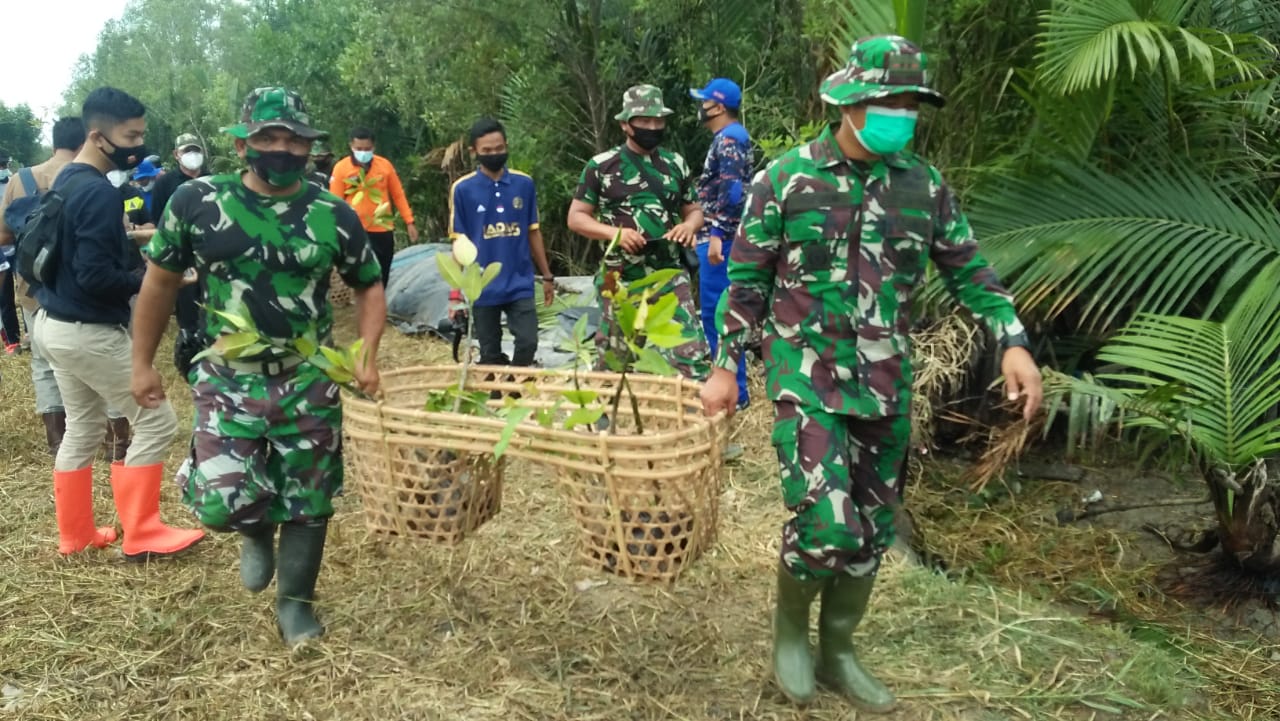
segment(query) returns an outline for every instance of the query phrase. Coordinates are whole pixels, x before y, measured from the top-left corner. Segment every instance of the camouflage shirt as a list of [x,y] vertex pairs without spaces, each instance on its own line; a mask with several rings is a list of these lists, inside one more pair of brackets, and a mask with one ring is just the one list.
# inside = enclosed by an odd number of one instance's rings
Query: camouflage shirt
[[[381,271],[358,216],[344,201],[304,181],[295,195],[278,197],[260,195],[245,187],[239,174],[204,177],[184,183],[175,192],[145,253],[157,266],[176,273],[194,267],[198,272],[206,305],[221,311],[244,306],[262,334],[283,345],[310,333],[322,343],[330,343],[333,321],[332,308],[327,298],[331,268],[336,267],[344,281],[355,290],[369,287],[381,281]],[[204,314],[204,329],[210,339],[235,331],[214,314]],[[286,352],[273,348],[244,360],[265,361],[285,358]]]
[[786,152],[753,179],[742,224],[731,252],[728,289],[716,310],[721,336],[716,366],[734,371],[750,331],[763,322],[768,391],[772,399],[867,418],[905,414],[909,410],[912,377],[910,337],[912,292],[920,286],[928,257],[935,262],[950,293],[1005,342],[1024,333],[1011,299],[979,252],[968,222],[938,171],[913,154],[902,153],[865,164],[846,159],[829,127],[817,141]]
[[[691,173],[683,157],[662,147],[657,148],[647,158],[631,151],[625,144],[593,157],[583,170],[575,198],[595,207],[600,221],[613,226],[636,229],[650,240],[643,254],[620,253],[623,266],[622,278],[627,281],[635,280],[654,270],[681,267],[682,248],[676,243],[662,238],[665,233],[682,221],[681,210],[686,204],[696,202]],[[664,198],[660,198],[650,190],[640,170],[645,167],[651,176],[662,180]]]
[[697,194],[703,210],[706,224],[723,238],[732,239],[738,228],[744,207],[744,188],[750,176],[753,162],[753,154],[750,137],[742,125],[735,122],[716,133],[707,154],[703,171],[697,183]]

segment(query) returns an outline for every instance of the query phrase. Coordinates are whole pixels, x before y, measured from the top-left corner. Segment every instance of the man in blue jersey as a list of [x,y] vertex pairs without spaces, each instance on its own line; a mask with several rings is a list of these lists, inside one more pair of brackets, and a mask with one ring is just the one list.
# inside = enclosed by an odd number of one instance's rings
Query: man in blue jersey
[[[545,303],[550,306],[554,298],[554,284],[541,235],[534,182],[528,175],[507,168],[507,141],[504,127],[496,120],[482,117],[470,130],[471,149],[479,164],[477,171],[462,177],[453,184],[450,198],[451,234],[465,234],[478,248],[477,262],[482,266],[497,261],[502,263],[502,271],[474,303],[473,319],[482,364],[533,366],[538,340],[538,317],[534,299],[535,285],[541,286]],[[514,355],[509,359],[502,351],[502,318],[504,314],[514,339]],[[541,275],[535,284],[534,264]]]
[[[714,135],[696,188],[705,219],[704,234],[700,234],[697,246],[699,258],[699,283],[702,323],[713,358],[718,342],[715,314],[720,297],[729,284],[727,259],[743,213],[746,187],[751,179],[753,156],[750,136],[738,119],[742,96],[739,86],[731,80],[716,77],[704,89],[690,89],[691,98],[702,101],[698,118]],[[740,358],[737,365],[738,408],[743,410],[749,403],[746,372],[747,365]]]

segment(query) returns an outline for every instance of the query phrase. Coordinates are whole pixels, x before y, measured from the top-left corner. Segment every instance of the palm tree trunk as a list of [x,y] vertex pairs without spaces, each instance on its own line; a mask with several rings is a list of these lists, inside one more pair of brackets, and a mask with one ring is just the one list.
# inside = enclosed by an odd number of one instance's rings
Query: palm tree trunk
[[1205,474],[1210,487],[1219,524],[1219,534],[1224,553],[1243,570],[1267,575],[1280,574],[1280,495],[1274,482],[1280,480],[1266,462],[1259,461],[1234,477],[1221,469],[1214,469]]

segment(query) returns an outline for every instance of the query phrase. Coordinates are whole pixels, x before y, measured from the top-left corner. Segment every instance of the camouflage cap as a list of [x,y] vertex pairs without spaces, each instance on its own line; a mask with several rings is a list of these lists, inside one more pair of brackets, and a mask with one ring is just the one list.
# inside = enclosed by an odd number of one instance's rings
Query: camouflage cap
[[853,44],[846,67],[828,76],[821,86],[820,93],[823,100],[832,105],[851,105],[899,94],[914,93],[922,101],[941,107],[946,103],[943,95],[928,87],[928,57],[918,46],[905,38],[893,35],[864,37]]
[[313,142],[310,154],[313,156],[334,155],[329,142],[327,139],[318,139]]
[[629,88],[623,95],[623,110],[614,118],[625,122],[637,117],[664,117],[670,115],[674,112],[664,105],[661,88],[650,85],[639,85]]
[[175,141],[175,150],[179,151],[192,147],[203,150],[203,147],[199,139],[196,135],[189,133],[185,133],[178,136]]
[[281,87],[265,87],[256,89],[247,96],[244,102],[240,124],[222,129],[235,137],[244,139],[265,128],[278,127],[290,130],[303,138],[312,139],[326,137],[327,133],[311,128],[309,115],[299,94]]

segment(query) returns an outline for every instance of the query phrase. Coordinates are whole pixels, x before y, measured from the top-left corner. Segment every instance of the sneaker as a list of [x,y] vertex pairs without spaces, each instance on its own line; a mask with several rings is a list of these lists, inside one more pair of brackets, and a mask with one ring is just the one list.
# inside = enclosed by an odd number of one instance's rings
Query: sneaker
[[5,353],[9,355],[14,355],[20,353],[22,347],[17,343],[5,343],[4,348]]
[[745,399],[739,401],[737,405],[737,412],[741,412],[747,410],[750,406],[750,399]]

